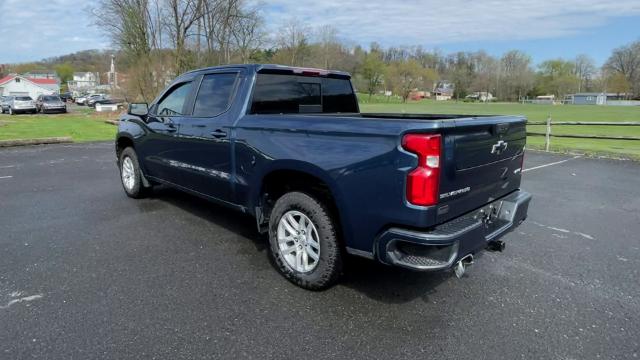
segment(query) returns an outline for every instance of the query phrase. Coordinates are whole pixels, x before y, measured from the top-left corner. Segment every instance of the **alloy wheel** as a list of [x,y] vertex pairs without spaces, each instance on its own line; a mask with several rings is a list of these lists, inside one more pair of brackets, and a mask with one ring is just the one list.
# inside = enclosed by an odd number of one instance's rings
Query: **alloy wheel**
[[278,248],[282,257],[285,261],[288,267],[298,272],[305,273],[309,272],[315,269],[318,264],[320,257],[320,242],[318,233],[316,227],[310,219],[306,215],[299,211],[292,210],[285,213],[280,219],[278,224],[277,233]]
[[125,187],[128,191],[132,191],[135,185],[135,174],[133,162],[130,157],[126,156],[123,160],[121,174],[123,183]]

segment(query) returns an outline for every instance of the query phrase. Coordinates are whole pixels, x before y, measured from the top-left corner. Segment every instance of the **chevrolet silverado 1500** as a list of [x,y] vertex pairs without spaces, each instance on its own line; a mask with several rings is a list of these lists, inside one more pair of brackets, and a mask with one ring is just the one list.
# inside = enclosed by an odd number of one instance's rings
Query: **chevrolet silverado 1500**
[[323,289],[335,283],[340,276],[346,254],[361,256],[390,265],[425,271],[453,269],[460,276],[474,254],[486,248],[502,250],[504,244],[500,238],[525,220],[531,195],[520,189],[526,134],[524,117],[414,114],[361,114],[349,74],[343,72],[269,65],[230,65],[192,71],[179,76],[150,104],[131,104],[127,114],[122,116],[116,138],[116,153],[124,192],[133,199],[143,197],[154,185],[165,184],[255,216],[258,231],[268,234],[270,253],[279,271],[293,283],[308,289]]

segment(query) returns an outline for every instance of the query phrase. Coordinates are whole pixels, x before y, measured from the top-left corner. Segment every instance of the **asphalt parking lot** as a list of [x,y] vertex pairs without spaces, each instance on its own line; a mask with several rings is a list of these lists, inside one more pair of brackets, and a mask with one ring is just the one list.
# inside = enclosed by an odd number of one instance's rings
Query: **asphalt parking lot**
[[355,258],[349,259],[347,274],[340,285],[323,292],[307,292],[288,283],[270,266],[264,239],[256,234],[253,219],[170,189],[160,189],[153,198],[137,201],[127,198],[121,190],[111,142],[2,149],[0,155],[0,359],[49,358],[55,359],[132,358],[192,359],[197,358],[288,358],[385,359],[399,358],[470,359],[629,359],[640,357],[640,164],[628,161],[579,158],[528,152],[523,187],[534,195],[528,221],[508,236],[505,253],[483,253],[461,281],[448,273],[426,274],[385,267]]

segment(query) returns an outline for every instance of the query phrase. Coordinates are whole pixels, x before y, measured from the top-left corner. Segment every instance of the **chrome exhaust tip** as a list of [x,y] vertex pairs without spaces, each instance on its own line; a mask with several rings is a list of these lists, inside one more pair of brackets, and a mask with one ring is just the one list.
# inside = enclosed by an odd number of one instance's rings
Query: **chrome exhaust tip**
[[473,256],[474,255],[470,254],[466,256],[465,256],[454,265],[454,272],[455,276],[459,279],[462,278],[465,273],[466,269],[468,266],[473,264]]

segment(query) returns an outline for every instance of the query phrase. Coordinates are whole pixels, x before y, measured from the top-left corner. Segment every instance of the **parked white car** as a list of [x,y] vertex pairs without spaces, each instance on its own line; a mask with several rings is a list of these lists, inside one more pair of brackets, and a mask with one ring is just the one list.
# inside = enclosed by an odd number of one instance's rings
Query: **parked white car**
[[85,105],[86,100],[88,96],[89,95],[83,95],[85,96],[80,96],[75,98],[75,103],[78,105]]
[[15,96],[10,103],[8,110],[9,114],[14,115],[18,113],[30,113],[34,114],[38,112],[34,100],[29,96]]
[[87,95],[82,97],[76,98],[76,103],[79,105],[86,105],[93,104],[93,100],[106,98],[106,94],[90,94],[92,95]]

